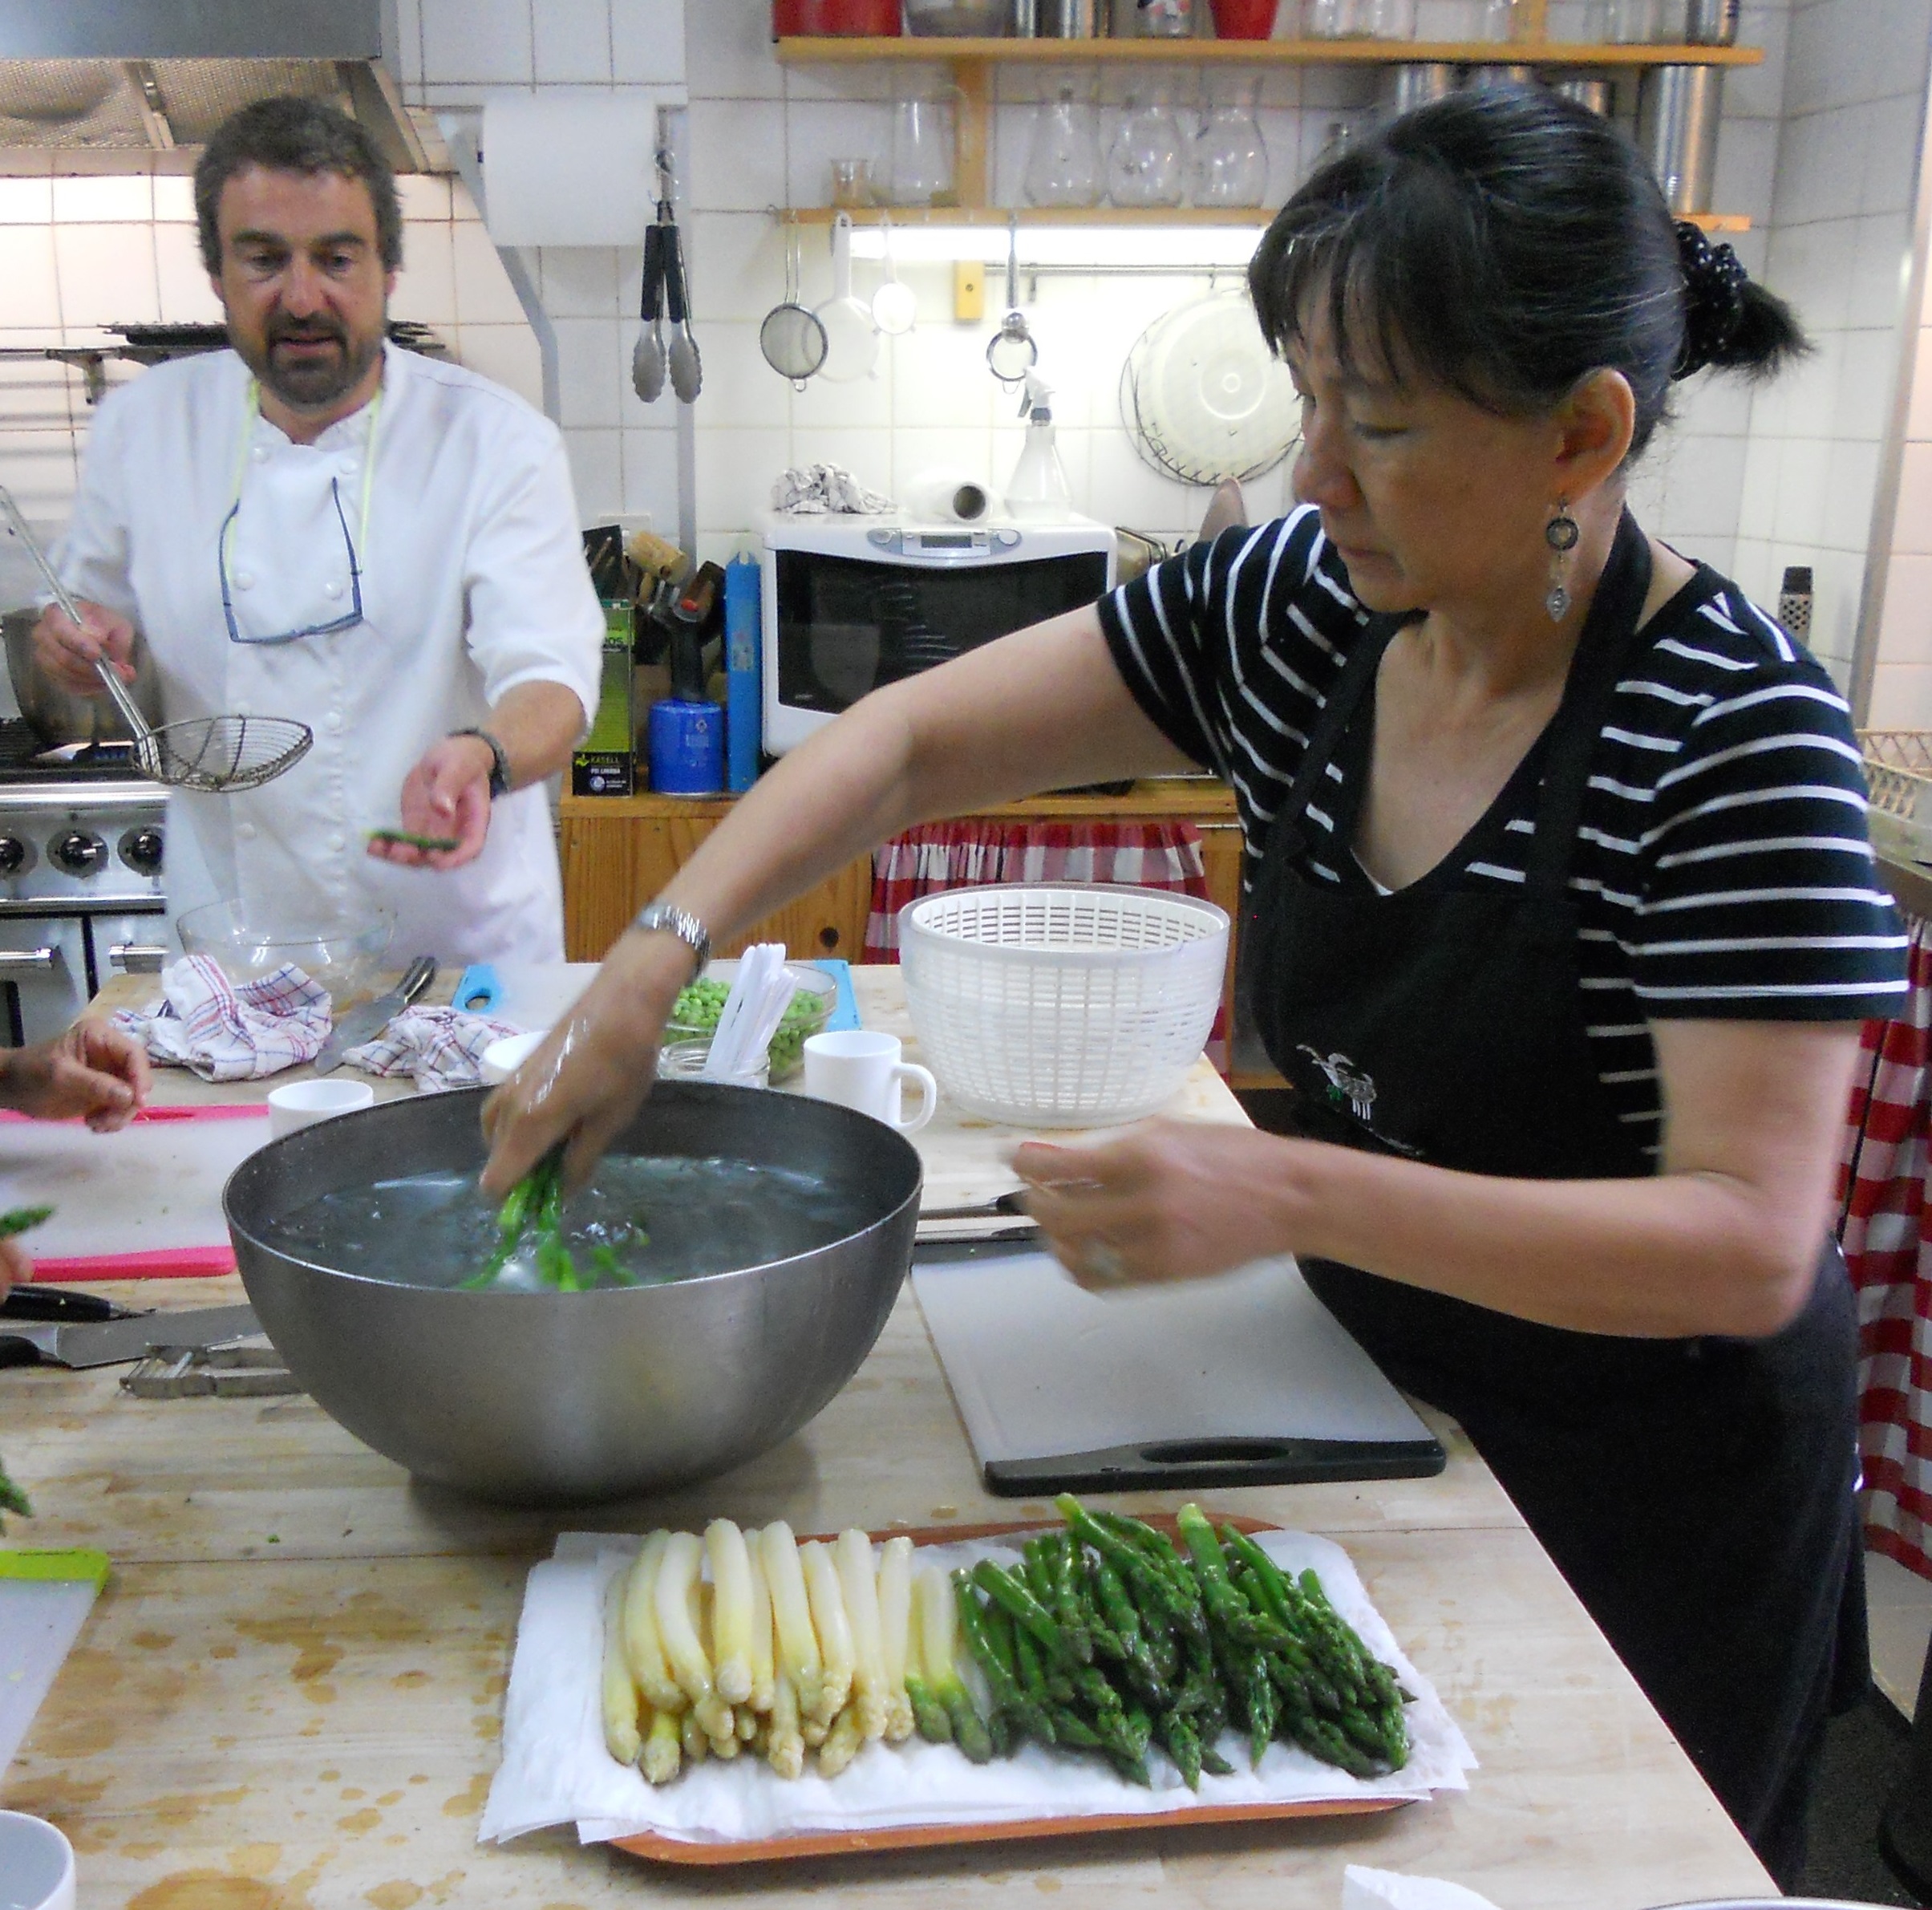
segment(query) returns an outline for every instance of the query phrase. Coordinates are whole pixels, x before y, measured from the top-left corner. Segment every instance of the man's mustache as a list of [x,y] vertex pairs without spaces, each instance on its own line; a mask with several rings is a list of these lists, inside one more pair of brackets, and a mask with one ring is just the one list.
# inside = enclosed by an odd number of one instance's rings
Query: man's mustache
[[267,331],[267,342],[271,346],[282,343],[310,343],[328,342],[346,345],[346,331],[338,325],[285,322],[269,326]]

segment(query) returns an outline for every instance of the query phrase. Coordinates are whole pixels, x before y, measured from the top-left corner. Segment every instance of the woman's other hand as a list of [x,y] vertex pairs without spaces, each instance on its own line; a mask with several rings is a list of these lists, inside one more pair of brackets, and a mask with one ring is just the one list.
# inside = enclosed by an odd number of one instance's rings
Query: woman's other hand
[[485,1101],[481,1121],[492,1150],[480,1182],[486,1194],[500,1198],[561,1141],[569,1142],[565,1164],[566,1186],[581,1185],[619,1129],[631,1118],[654,1082],[662,1029],[693,967],[691,950],[670,933],[632,931],[616,945],[583,996],[514,1077]]
[[1158,1282],[1205,1278],[1293,1248],[1285,1153],[1299,1144],[1236,1125],[1154,1119],[1099,1144],[1071,1146],[1030,1142],[1015,1150],[1014,1169],[1029,1186],[1026,1209],[1042,1226],[1046,1243],[1080,1285],[1092,1291]]
[[26,1283],[31,1279],[32,1262],[30,1255],[18,1239],[0,1239],[0,1300],[3,1300],[13,1286]]
[[142,1044],[107,1022],[90,1017],[80,1020],[54,1041],[0,1053],[0,1105],[44,1120],[81,1118],[96,1133],[112,1132],[126,1125],[146,1100],[152,1085],[150,1064]]

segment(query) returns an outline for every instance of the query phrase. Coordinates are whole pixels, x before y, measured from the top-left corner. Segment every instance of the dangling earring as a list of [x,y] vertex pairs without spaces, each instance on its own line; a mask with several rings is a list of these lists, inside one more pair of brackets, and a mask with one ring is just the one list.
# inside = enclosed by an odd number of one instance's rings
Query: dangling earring
[[1567,500],[1559,500],[1554,513],[1545,526],[1545,540],[1552,553],[1551,582],[1545,602],[1551,622],[1560,624],[1567,613],[1572,599],[1565,582],[1570,556],[1580,539],[1580,529],[1575,519],[1569,514]]

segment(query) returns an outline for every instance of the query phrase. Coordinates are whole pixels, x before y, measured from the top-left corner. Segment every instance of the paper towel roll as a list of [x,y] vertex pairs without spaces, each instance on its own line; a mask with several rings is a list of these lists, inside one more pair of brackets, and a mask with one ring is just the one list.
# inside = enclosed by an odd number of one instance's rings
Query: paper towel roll
[[639,246],[653,213],[654,149],[657,128],[656,103],[650,95],[549,88],[537,94],[493,94],[484,103],[480,141],[488,230],[497,245]]
[[910,517],[932,521],[972,522],[983,520],[992,509],[994,501],[988,487],[965,471],[949,467],[937,467],[920,472],[907,481],[904,493],[905,508]]

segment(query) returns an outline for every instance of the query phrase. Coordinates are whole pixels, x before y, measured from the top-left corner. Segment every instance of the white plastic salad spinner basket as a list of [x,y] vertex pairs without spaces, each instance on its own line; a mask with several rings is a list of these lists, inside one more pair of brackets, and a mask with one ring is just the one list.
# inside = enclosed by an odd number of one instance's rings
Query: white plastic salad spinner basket
[[908,1008],[923,1052],[946,1095],[965,1112],[1020,1125],[1087,1127],[1139,1118],[1156,1110],[1172,1097],[1204,1046],[1221,996],[1229,919],[1214,904],[1176,893],[1115,886],[1014,885],[946,890],[909,903],[899,913],[899,951]]

